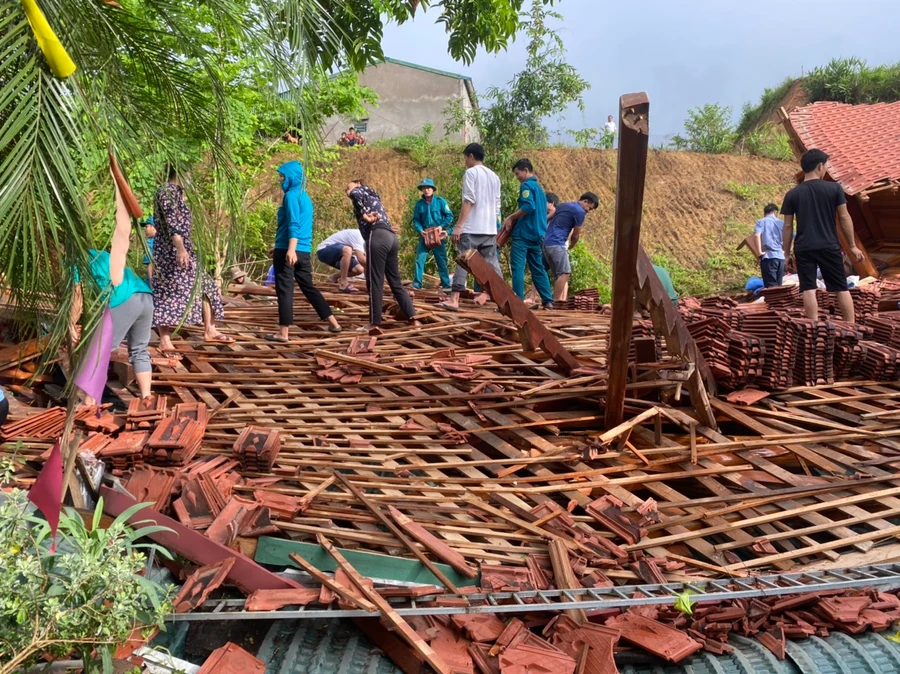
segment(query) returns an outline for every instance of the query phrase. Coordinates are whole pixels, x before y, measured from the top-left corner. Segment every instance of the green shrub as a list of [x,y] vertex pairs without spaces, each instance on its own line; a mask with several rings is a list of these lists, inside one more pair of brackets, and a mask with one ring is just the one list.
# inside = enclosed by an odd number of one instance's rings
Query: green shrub
[[[113,653],[118,645],[125,642],[136,627],[163,627],[163,621],[170,609],[170,591],[141,575],[147,559],[143,549],[156,547],[137,544],[136,539],[160,528],[146,527],[132,530],[126,520],[146,505],[140,504],[127,510],[105,529],[101,528],[102,502],[96,507],[91,528],[87,527],[79,514],[70,508],[61,515],[57,535],[57,551],[50,552],[50,525],[30,512],[26,492],[11,489],[0,504],[0,674],[7,674],[19,668],[25,669],[40,662],[45,652],[56,658],[67,658],[74,652],[79,653],[88,672],[111,671]],[[159,548],[155,548],[159,554],[169,554]]]
[[804,86],[812,101],[834,101],[852,104],[868,104],[880,102],[892,102],[900,100],[900,63],[869,67],[864,60],[855,57],[834,59],[826,65],[815,68],[804,78]]
[[742,201],[749,201],[759,199],[763,188],[759,185],[748,183],[738,183],[734,181],[730,181],[725,185],[725,189]]
[[738,137],[731,120],[732,111],[731,107],[708,103],[703,106],[688,111],[688,118],[685,122],[685,135],[674,135],[672,141],[676,149],[713,154],[723,154],[731,152]]
[[607,264],[593,255],[583,242],[579,242],[574,248],[569,251],[570,262],[572,271],[569,281],[569,295],[581,290],[596,288],[599,292],[602,303],[609,303],[611,296],[611,269]]
[[744,139],[744,147],[749,154],[782,161],[788,161],[793,159],[793,152],[787,134],[778,130],[772,124],[766,124],[755,129],[747,134]]
[[741,135],[747,134],[753,128],[766,116],[776,109],[796,81],[796,78],[788,77],[779,85],[773,88],[765,88],[758,104],[754,107],[748,102],[744,104],[736,132]]

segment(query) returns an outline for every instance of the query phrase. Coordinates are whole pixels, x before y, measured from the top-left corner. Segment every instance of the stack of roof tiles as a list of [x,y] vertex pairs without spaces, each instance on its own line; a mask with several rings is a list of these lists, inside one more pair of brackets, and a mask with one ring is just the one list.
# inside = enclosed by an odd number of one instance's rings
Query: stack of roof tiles
[[144,452],[144,458],[147,463],[158,466],[180,466],[190,462],[200,447],[208,419],[208,409],[204,403],[181,403],[175,407],[173,413],[158,424],[147,442]]
[[240,463],[242,470],[256,472],[267,472],[271,471],[280,450],[280,437],[277,430],[252,426],[247,426],[242,432],[233,445],[233,458]]
[[759,295],[765,299],[765,304],[772,309],[786,309],[798,306],[802,306],[802,301],[799,287],[795,285],[789,286],[778,286],[763,289],[759,291]]
[[133,398],[129,403],[126,418],[126,430],[129,431],[151,429],[160,421],[164,418],[166,411],[167,401],[165,396],[160,396],[152,395],[145,398]]
[[800,385],[811,386],[834,383],[833,368],[835,341],[835,324],[830,321],[813,321],[803,318],[792,318],[790,322],[791,330],[790,340],[794,347],[794,361],[793,382]]

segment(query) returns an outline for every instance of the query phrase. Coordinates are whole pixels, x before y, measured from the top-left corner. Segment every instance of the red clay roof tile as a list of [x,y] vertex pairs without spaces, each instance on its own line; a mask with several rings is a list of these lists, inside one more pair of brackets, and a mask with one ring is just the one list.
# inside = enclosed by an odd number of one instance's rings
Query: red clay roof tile
[[900,179],[900,102],[868,105],[853,105],[831,102],[821,102],[795,109],[790,114],[790,123],[807,149],[818,148],[829,154],[828,171],[830,176],[842,186],[847,194],[856,194],[882,181]]

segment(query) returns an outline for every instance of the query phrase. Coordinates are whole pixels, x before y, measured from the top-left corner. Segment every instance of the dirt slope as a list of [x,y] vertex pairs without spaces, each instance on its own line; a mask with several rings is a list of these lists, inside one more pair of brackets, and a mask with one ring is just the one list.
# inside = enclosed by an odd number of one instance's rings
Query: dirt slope
[[[792,164],[747,156],[711,155],[652,150],[649,156],[642,233],[644,247],[672,270],[676,284],[688,292],[714,292],[724,286],[742,285],[754,264],[744,253],[734,253],[734,248],[749,233],[767,201],[780,202],[792,178]],[[417,167],[408,154],[388,149],[364,148],[340,151],[340,159],[326,171],[319,170],[309,190],[316,207],[316,240],[337,229],[355,226],[343,188],[351,178],[361,178],[378,190],[393,221],[403,221],[417,195],[415,187],[421,178],[433,171]],[[616,171],[616,151],[571,149],[549,149],[529,153],[545,190],[557,193],[562,200],[576,200],[586,189],[599,194],[601,208],[587,217],[584,239],[591,253],[607,264],[611,261]],[[294,148],[287,148],[272,159],[273,168],[299,151]],[[456,184],[438,185],[445,194],[460,189]],[[455,154],[441,159],[455,163]]]

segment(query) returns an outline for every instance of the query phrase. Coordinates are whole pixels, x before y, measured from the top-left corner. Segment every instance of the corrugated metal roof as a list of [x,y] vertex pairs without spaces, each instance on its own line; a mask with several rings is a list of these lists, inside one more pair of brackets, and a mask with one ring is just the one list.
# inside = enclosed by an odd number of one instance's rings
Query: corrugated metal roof
[[350,620],[323,619],[315,620],[275,621],[256,655],[265,662],[267,674],[401,674],[401,670],[397,667],[370,642]]
[[[756,640],[733,636],[729,642],[735,652],[720,657],[702,651],[679,665],[663,664],[624,664],[619,666],[619,674],[900,674],[900,645],[889,640],[884,635],[869,632],[855,637],[836,632],[825,639],[814,637],[798,641],[788,641],[786,647],[787,659],[782,662]],[[256,656],[267,664],[266,674],[403,674],[397,667],[370,642],[349,619],[305,619],[290,621],[274,621]],[[187,623],[179,623],[168,635],[172,640],[173,654],[180,655]]]
[[619,667],[620,674],[900,674],[900,651],[895,644],[880,634],[868,633],[854,638],[837,632],[825,639],[814,637],[799,641],[788,641],[786,650],[788,658],[782,662],[757,641],[740,637],[733,637],[729,644],[735,648],[733,654],[717,656],[702,652],[679,665],[625,665]]

